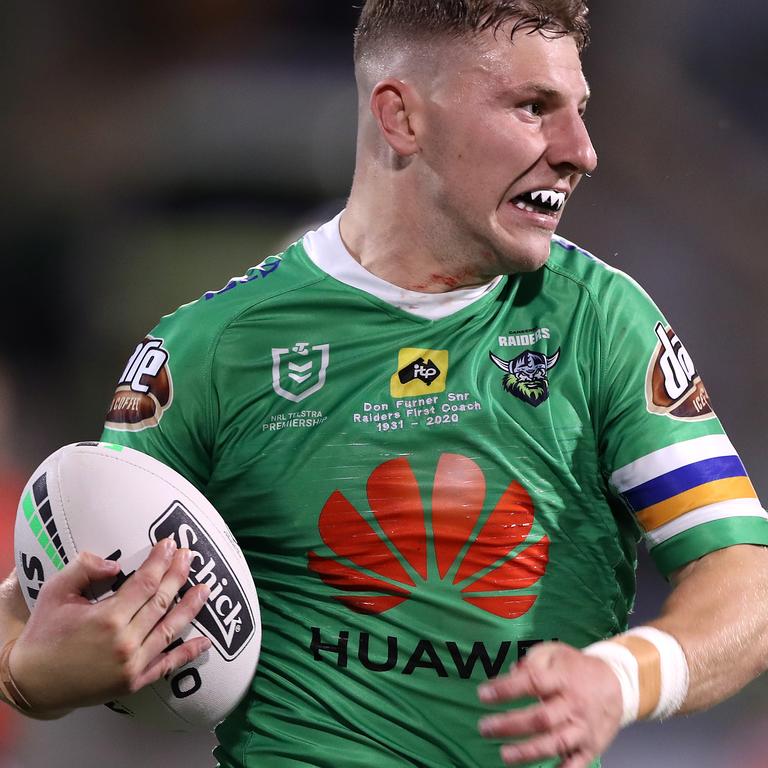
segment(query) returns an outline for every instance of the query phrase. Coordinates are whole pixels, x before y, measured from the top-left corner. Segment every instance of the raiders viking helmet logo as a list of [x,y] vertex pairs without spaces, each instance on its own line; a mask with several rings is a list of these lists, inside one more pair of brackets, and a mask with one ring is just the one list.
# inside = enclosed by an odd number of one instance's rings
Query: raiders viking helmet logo
[[552,356],[528,350],[511,361],[506,361],[489,352],[491,360],[506,374],[501,382],[505,390],[519,399],[535,407],[546,401],[549,396],[549,389],[548,372],[559,362],[560,348]]

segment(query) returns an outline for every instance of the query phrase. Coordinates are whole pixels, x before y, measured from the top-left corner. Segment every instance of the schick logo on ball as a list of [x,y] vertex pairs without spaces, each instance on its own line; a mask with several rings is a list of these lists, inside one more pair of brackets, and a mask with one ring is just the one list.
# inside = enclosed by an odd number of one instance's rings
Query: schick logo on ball
[[193,621],[194,625],[209,638],[221,655],[228,661],[235,659],[254,635],[254,620],[242,588],[220,552],[187,510],[179,501],[175,501],[167,511],[150,528],[150,537],[153,543],[166,538],[173,538],[179,548],[189,548],[193,553],[187,584],[179,591],[182,596],[190,587],[200,584],[207,584],[211,590],[206,604]]

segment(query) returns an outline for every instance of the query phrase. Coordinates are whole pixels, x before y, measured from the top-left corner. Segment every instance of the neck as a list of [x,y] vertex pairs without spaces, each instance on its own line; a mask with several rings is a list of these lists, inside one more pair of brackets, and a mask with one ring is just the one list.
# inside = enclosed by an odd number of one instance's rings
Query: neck
[[364,184],[357,176],[340,227],[342,239],[348,251],[367,271],[388,282],[408,290],[426,293],[438,293],[486,284],[497,275],[478,270],[465,249],[456,246],[456,238],[446,237],[448,227],[430,217],[417,200],[394,188],[384,178],[373,184]]

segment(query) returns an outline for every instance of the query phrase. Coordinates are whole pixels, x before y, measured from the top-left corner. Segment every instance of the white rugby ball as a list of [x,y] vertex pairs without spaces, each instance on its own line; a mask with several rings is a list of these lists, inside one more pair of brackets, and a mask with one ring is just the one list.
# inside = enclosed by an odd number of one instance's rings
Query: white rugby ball
[[98,594],[86,595],[93,600],[107,599],[146,558],[152,546],[162,538],[173,537],[179,547],[190,547],[194,554],[187,583],[180,593],[200,582],[212,588],[206,604],[177,642],[203,635],[211,639],[212,647],[198,659],[142,690],[107,705],[112,709],[168,730],[212,729],[236,706],[249,687],[257,665],[261,640],[261,625],[257,594],[246,560],[223,519],[203,495],[181,475],[160,462],[136,450],[107,443],[80,443],[63,447],[46,459],[30,478],[20,499],[15,528],[15,556],[18,576],[27,605],[32,611],[42,584],[84,550],[121,563],[121,574]]

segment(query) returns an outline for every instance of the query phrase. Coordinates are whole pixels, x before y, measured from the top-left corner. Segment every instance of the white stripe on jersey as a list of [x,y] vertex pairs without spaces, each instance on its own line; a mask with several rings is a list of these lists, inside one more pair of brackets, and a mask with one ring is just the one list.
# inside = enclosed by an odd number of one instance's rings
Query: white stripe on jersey
[[728,518],[745,517],[757,517],[768,519],[768,514],[757,499],[732,499],[732,500],[711,504],[692,511],[646,534],[645,539],[650,549],[679,534],[705,523]]
[[613,472],[610,478],[611,485],[620,493],[636,487],[661,475],[702,460],[724,456],[738,455],[727,436],[723,435],[709,435],[677,443],[653,452]]

